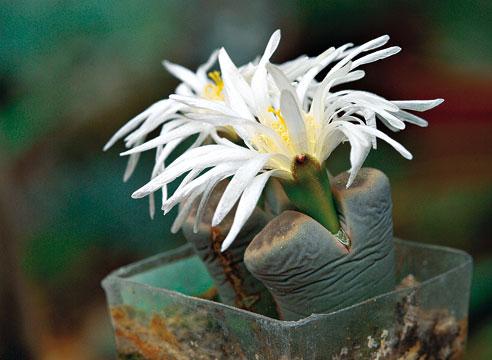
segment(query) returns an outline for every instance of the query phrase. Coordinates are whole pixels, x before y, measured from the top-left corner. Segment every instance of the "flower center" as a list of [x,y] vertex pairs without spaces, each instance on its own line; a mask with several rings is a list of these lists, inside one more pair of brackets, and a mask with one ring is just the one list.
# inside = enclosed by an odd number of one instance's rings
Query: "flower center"
[[[256,150],[261,153],[281,153],[293,159],[298,159],[296,157],[309,155],[316,159],[316,141],[319,135],[320,128],[312,115],[302,112],[302,115],[307,135],[306,154],[298,155],[298,150],[294,144],[285,119],[280,109],[269,106],[267,109],[268,112],[273,114],[274,118],[269,121],[268,125],[279,137],[283,145],[280,145],[271,135],[258,133],[251,139],[251,143]],[[282,161],[271,159],[270,161],[275,167],[286,171],[291,172],[290,163],[287,164]]]
[[213,83],[209,83],[204,87],[203,94],[204,97],[210,100],[224,101],[224,96],[223,92],[224,84],[223,80],[222,80],[220,72],[216,70],[208,73],[208,77],[213,81]]

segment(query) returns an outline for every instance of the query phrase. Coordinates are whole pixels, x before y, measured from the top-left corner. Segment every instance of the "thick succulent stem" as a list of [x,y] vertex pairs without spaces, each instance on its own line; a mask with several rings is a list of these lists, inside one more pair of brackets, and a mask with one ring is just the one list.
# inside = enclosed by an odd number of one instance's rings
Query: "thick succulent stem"
[[292,167],[292,172],[294,179],[290,181],[284,180],[282,184],[289,198],[296,207],[302,212],[308,215],[317,221],[333,234],[337,234],[341,228],[331,190],[327,172],[324,166],[320,164],[317,160],[307,155],[298,155],[293,162]]

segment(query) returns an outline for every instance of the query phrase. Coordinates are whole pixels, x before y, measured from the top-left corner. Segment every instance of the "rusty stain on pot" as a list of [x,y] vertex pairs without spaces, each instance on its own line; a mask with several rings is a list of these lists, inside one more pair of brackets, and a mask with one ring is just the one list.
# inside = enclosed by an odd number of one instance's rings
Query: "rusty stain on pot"
[[257,293],[253,294],[246,293],[243,287],[243,280],[238,268],[234,264],[230,252],[228,251],[221,252],[221,245],[225,238],[218,227],[212,227],[211,232],[211,244],[213,254],[217,257],[223,269],[226,279],[231,285],[235,294],[235,306],[242,309],[254,311],[254,304],[258,302],[261,296]]

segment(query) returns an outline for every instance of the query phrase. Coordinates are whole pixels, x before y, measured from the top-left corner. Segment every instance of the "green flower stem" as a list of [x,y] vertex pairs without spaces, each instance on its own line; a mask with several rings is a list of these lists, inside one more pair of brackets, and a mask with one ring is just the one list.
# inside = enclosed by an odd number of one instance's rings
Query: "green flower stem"
[[334,235],[340,234],[341,228],[327,173],[325,166],[322,166],[318,161],[307,155],[298,155],[293,162],[292,167],[292,172],[294,180],[290,181],[284,180],[282,184],[289,198],[296,207],[302,212],[308,215],[320,223]]

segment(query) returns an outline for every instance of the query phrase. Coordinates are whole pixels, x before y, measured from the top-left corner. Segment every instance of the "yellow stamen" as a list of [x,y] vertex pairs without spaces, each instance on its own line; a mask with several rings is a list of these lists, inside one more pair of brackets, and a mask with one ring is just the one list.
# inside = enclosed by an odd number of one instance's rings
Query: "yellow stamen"
[[213,85],[212,83],[205,85],[203,93],[204,97],[211,100],[217,100],[222,101],[224,100],[224,96],[223,92],[224,84],[223,80],[222,80],[220,72],[216,70],[208,73],[209,78],[213,81]]
[[268,109],[268,112],[273,113],[279,121],[285,128],[286,124],[285,126],[285,120],[282,115],[280,111],[280,109],[276,109],[272,106],[271,105]]
[[274,106],[270,106],[267,111],[273,113],[278,121],[273,123],[272,124],[271,126],[274,131],[278,133],[284,142],[288,145],[290,145],[290,139],[285,121],[279,109],[276,109],[272,107]]

